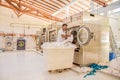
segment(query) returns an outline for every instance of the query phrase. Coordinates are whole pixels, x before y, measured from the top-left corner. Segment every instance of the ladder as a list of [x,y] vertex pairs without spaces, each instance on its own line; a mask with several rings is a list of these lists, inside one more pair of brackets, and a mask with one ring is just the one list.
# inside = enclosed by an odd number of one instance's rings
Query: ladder
[[114,51],[116,55],[118,55],[117,46],[117,42],[116,44],[115,38],[111,27],[110,25],[109,36],[110,42],[110,46],[112,50],[113,51]]

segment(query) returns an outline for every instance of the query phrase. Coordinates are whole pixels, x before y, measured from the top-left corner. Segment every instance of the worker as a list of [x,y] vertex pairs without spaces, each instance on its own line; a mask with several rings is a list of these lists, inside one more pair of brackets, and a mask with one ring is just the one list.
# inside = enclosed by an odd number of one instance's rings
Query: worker
[[62,42],[68,38],[69,37],[71,36],[69,35],[67,35],[67,24],[63,24],[61,29],[58,31],[57,42]]
[[[63,24],[61,29],[58,31],[57,42],[61,42],[65,44],[66,43],[71,41],[72,43],[73,37],[73,36],[70,32],[70,35],[67,34],[67,27],[68,25],[67,24]],[[68,68],[66,68],[57,70],[60,74],[62,71],[62,70],[66,70]]]

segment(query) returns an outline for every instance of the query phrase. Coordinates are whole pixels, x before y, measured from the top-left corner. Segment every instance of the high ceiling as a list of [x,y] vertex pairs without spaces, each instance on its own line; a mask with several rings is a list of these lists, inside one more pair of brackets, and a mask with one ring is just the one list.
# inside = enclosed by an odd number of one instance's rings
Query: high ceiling
[[92,0],[94,2],[91,2],[91,0],[4,0],[0,0],[0,5],[11,9],[15,12],[18,17],[19,17],[23,14],[25,14],[41,19],[46,20],[46,19],[57,21],[62,21],[62,18],[63,20],[66,16],[66,12],[68,15],[72,15],[80,11],[87,11],[91,10],[91,5],[89,4],[94,4],[95,9],[99,7],[105,7],[113,0]]

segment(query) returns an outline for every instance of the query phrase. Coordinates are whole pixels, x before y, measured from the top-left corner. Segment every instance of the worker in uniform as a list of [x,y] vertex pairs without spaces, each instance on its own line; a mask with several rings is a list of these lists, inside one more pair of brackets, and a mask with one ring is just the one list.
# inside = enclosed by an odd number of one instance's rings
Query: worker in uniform
[[[68,36],[67,31],[67,24],[63,24],[62,27],[58,32],[57,42],[67,42],[67,39],[71,39],[71,36],[73,39],[73,37],[70,33]],[[61,70],[65,70],[67,69],[58,69],[60,70],[56,70],[61,73],[63,71]],[[71,40],[71,42],[72,42],[72,41]]]
[[57,42],[62,42],[68,38],[69,37],[71,36],[69,35],[67,35],[67,24],[63,24],[61,29],[58,31]]

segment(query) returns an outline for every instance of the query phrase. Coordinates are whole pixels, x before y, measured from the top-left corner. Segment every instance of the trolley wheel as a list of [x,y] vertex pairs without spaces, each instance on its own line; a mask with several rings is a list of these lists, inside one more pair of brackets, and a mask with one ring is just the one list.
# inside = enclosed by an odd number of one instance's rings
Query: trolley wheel
[[67,68],[63,69],[66,70],[67,70]]
[[63,71],[61,70],[57,71],[60,73]]
[[50,72],[52,72],[52,70],[47,71]]
[[43,51],[40,52],[43,53]]

